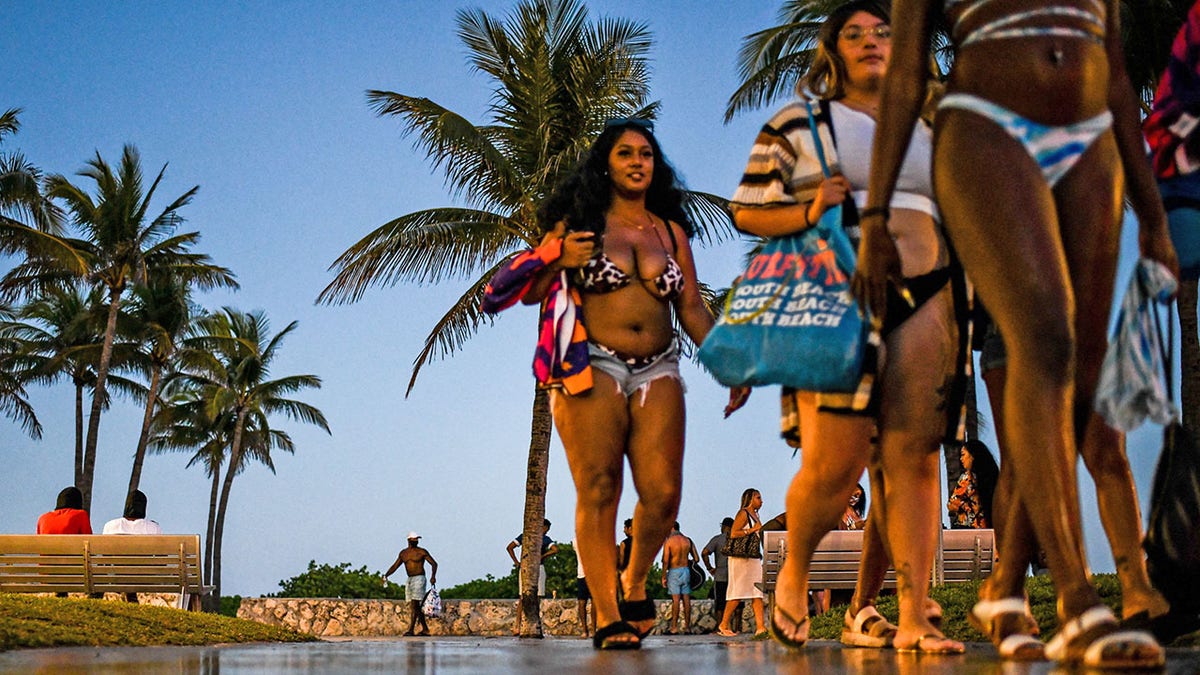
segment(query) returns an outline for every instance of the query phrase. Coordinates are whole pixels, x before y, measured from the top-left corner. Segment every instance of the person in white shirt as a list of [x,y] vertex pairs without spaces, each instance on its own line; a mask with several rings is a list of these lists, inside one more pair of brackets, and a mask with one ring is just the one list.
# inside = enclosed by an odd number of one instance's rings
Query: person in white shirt
[[123,517],[110,520],[103,526],[102,534],[154,535],[162,534],[161,528],[157,522],[146,518],[147,497],[139,490],[134,490],[127,499]]

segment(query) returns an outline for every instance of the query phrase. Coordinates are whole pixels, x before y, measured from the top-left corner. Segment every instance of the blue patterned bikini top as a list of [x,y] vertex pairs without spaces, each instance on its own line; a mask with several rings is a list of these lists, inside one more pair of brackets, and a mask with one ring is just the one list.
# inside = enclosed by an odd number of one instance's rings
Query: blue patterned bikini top
[[[1018,12],[984,23],[956,41],[960,48],[976,42],[988,40],[1043,36],[1052,36],[1084,39],[1102,43],[1105,35],[1106,6],[1099,0],[1088,0],[1091,10],[1062,5],[1049,5]],[[990,4],[995,0],[945,0],[945,10],[948,16],[957,6],[966,6],[955,22],[952,33],[957,34],[964,22],[981,8]],[[1043,17],[1065,18],[1078,21],[1084,25],[1027,25],[1030,21]]]

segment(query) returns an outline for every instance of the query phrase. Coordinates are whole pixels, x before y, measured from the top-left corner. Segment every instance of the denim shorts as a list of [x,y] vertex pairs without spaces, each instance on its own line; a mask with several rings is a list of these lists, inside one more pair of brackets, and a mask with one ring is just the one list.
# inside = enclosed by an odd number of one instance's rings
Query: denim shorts
[[658,355],[638,360],[643,363],[632,364],[604,346],[589,341],[588,345],[589,361],[591,366],[607,374],[615,380],[618,391],[628,398],[640,390],[643,403],[651,382],[659,378],[670,377],[682,383],[679,367],[679,357],[677,343],[672,341],[671,346]]
[[667,571],[667,587],[669,595],[687,595],[691,593],[690,582],[690,570],[687,566],[686,567],[673,568]]

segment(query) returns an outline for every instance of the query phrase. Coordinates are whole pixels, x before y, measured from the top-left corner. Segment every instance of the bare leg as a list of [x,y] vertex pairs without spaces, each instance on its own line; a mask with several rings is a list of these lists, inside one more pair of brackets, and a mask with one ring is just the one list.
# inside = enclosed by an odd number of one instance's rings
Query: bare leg
[[940,525],[940,441],[946,430],[948,401],[944,398],[954,374],[957,351],[957,332],[949,284],[888,335],[884,363],[879,384],[882,388],[879,445],[884,477],[884,501],[888,514],[905,514],[886,518],[887,538],[896,570],[900,610],[899,630],[893,640],[897,649],[916,648],[933,651],[961,651],[962,644],[942,638],[941,632],[929,621],[926,604]]
[[874,605],[879,591],[882,587],[892,558],[883,535],[887,530],[887,510],[884,495],[885,480],[876,449],[869,464],[871,502],[864,531],[864,543],[863,556],[860,561],[859,572],[849,610],[852,616],[856,615],[862,608]]
[[[1026,505],[1039,542],[1046,547],[1062,619],[1073,618],[1100,603],[1084,560],[1074,466],[1076,453],[1072,419],[1076,355],[1075,326],[1078,292],[1072,285],[1061,235],[1058,208],[1035,162],[1006,132],[989,120],[969,112],[951,110],[940,116],[935,155],[935,184],[949,232],[967,270],[1005,338],[1009,356],[1004,402],[1006,413],[1019,416],[1022,423],[1005,425],[1004,432],[1021,501]],[[991,148],[991,162],[978,162],[975,153],[959,152],[983,144]],[[1095,190],[1086,189],[1087,198],[1094,199]],[[1001,560],[1012,553],[1001,548]],[[1002,175],[996,173],[997,166],[1006,167]],[[1098,308],[1084,305],[1089,314]]]
[[553,392],[551,399],[553,417],[565,450],[577,494],[575,526],[579,556],[585,569],[598,624],[603,627],[620,620],[617,606],[615,528],[617,509],[622,487],[625,439],[629,423],[625,398],[617,392],[613,381],[605,373],[596,371],[594,388],[584,395],[570,396],[558,391]]
[[993,600],[1010,597],[1024,597],[1024,586],[1027,567],[1037,550],[1031,522],[1016,492],[1015,474],[1004,437],[1005,422],[1003,393],[1006,380],[1005,366],[985,370],[982,375],[988,391],[997,437],[1001,471],[993,503],[993,516],[1000,559],[993,571],[980,588],[980,599]]
[[[633,483],[638,495],[638,502],[634,509],[630,562],[621,578],[625,599],[634,601],[646,599],[646,579],[651,566],[671,530],[678,511],[681,492],[685,418],[684,399],[680,380],[664,377],[652,381],[643,401],[641,393],[636,391],[627,404],[630,421],[628,455]],[[652,621],[634,623],[637,630],[645,630],[654,625]]]
[[[874,424],[870,418],[817,412],[814,395],[803,393],[798,396],[801,419],[801,467],[790,484],[786,498],[788,554],[777,576],[774,611],[781,616],[799,620],[807,616],[808,573],[813,553],[823,536],[835,526],[849,496],[865,467],[870,451],[870,438]],[[789,629],[792,622],[776,621],[788,640],[801,637]]]

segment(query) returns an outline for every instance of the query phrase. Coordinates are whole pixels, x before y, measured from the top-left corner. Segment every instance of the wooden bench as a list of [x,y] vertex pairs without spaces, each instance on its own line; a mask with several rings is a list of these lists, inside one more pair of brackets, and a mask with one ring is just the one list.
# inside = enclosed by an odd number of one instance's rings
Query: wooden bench
[[0,592],[15,593],[179,593],[178,608],[197,609],[199,597],[212,590],[202,584],[200,535],[0,535]]
[[[930,578],[934,585],[981,580],[991,573],[994,556],[994,530],[973,529],[969,530],[942,530]],[[863,531],[842,531],[834,530],[825,535],[814,552],[809,577],[809,589],[854,589],[863,547]],[[768,593],[773,592],[778,571],[786,556],[786,531],[766,531],[764,535],[763,578],[762,589]],[[896,588],[895,572],[889,567],[883,588]]]

